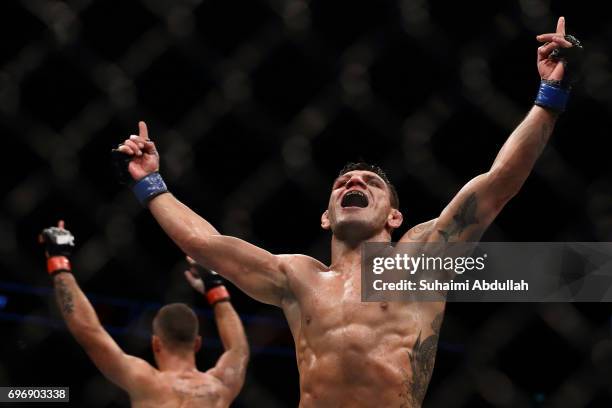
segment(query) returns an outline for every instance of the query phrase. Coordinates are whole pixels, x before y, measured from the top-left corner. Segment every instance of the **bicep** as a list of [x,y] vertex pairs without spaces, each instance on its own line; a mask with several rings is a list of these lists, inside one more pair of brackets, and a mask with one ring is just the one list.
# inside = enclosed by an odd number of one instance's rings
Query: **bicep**
[[197,262],[215,271],[233,283],[250,296],[262,302],[279,306],[282,299],[288,291],[286,267],[287,267],[286,256],[274,255],[267,251],[240,239],[234,237],[221,235],[211,235],[204,240],[190,254]]
[[87,341],[82,342],[83,347],[94,364],[106,378],[118,386],[131,394],[146,386],[146,382],[151,380],[156,370],[147,362],[139,358],[126,354],[106,331],[102,329],[95,336],[91,336]]
[[448,205],[444,208],[439,217],[418,225],[407,232],[402,238],[400,242],[423,242],[440,241],[445,242],[468,241],[477,241],[494,219],[507,201],[506,197],[496,193],[500,189],[496,186],[497,182],[490,177],[488,172],[478,176],[468,182],[455,196]]
[[434,230],[439,240],[447,242],[466,241],[477,241],[502,209],[507,199],[496,192],[496,184],[489,173],[484,173],[471,180],[462,188],[444,209],[436,220]]

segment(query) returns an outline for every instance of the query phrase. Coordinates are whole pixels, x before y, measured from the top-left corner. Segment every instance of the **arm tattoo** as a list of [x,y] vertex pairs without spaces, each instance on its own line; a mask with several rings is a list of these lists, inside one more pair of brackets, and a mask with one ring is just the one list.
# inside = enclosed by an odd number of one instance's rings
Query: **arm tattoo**
[[72,294],[70,290],[62,278],[57,280],[55,288],[56,290],[56,297],[61,309],[63,314],[68,315],[72,314],[74,307],[73,299]]
[[449,242],[452,237],[460,235],[468,226],[478,224],[478,219],[476,218],[477,204],[476,193],[471,193],[460,207],[458,213],[455,214],[452,221],[446,230],[437,230],[444,238],[445,242]]
[[421,342],[421,330],[412,348],[412,352],[408,352],[409,359],[412,372],[412,378],[404,382],[406,389],[405,391],[407,403],[402,405],[406,407],[420,407],[423,401],[433,370],[443,313],[441,312],[435,318],[430,325],[434,333]]

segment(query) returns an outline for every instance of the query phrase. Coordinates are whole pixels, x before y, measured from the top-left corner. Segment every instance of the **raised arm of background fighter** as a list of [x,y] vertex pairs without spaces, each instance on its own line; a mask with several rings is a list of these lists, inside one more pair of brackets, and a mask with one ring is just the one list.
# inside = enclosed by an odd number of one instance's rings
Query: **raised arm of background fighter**
[[48,271],[52,278],[58,306],[70,332],[86,352],[92,361],[105,377],[129,393],[131,397],[136,397],[146,392],[156,374],[155,369],[147,362],[139,358],[125,354],[113,339],[102,326],[93,307],[80,288],[71,272],[69,257],[71,253],[74,239],[70,232],[64,229],[64,222],[60,221],[57,227],[46,228],[41,235],[41,242],[45,244],[46,250]]
[[[286,270],[291,256],[275,255],[235,237],[222,235],[209,223],[169,193],[164,193],[156,196],[148,201],[148,208],[169,237],[188,255],[198,263],[217,272],[231,281],[250,296],[265,303],[280,306],[283,298],[289,293]],[[117,150],[131,158],[127,166],[130,177],[137,182],[159,171],[159,156],[154,144],[149,138],[146,124],[142,120],[139,124],[139,135],[131,135]]]
[[[530,173],[537,159],[543,150],[552,132],[557,116],[555,111],[538,106],[534,106],[525,118],[513,132],[502,147],[489,171],[474,178],[463,187],[442,212],[438,218],[416,226],[407,232],[402,238],[401,242],[420,241],[477,241],[505,205],[520,189]],[[573,45],[565,39],[565,22],[562,16],[558,21],[556,33],[544,34],[537,37],[538,41],[549,41],[537,50],[537,65],[541,79],[545,81],[562,81],[564,74],[564,66],[563,62],[549,58],[550,54],[559,47],[568,48]]]
[[223,344],[224,352],[215,365],[209,372],[218,378],[229,389],[234,399],[243,387],[249,356],[249,347],[243,326],[239,317],[231,304],[228,292],[223,285],[222,279],[215,273],[195,263],[193,259],[187,257],[190,267],[185,273],[186,278],[193,288],[206,297],[214,312],[217,328]]

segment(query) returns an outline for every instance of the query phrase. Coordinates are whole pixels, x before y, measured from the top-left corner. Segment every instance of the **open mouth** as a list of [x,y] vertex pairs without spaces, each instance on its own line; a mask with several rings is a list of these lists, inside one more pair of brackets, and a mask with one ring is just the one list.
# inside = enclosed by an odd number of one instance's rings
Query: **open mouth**
[[353,190],[344,195],[341,202],[341,206],[344,208],[349,207],[353,207],[364,208],[368,206],[368,199],[366,195],[362,192],[357,190]]

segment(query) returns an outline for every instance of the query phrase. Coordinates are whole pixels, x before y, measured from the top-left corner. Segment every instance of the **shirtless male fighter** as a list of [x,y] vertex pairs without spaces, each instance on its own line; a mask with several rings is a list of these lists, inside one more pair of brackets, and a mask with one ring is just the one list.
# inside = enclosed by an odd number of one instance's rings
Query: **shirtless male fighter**
[[[217,271],[255,299],[282,308],[294,337],[300,380],[300,407],[420,407],[432,373],[444,307],[442,302],[361,303],[361,247],[364,242],[389,242],[393,231],[402,224],[397,193],[381,169],[365,164],[355,164],[345,167],[333,184],[327,209],[321,216],[321,228],[331,231],[331,266],[305,255],[275,255],[234,237],[221,235],[215,228],[169,193],[159,173],[159,156],[143,122],[139,122],[139,135],[131,135],[113,154],[122,182],[130,184],[139,201],[147,206],[160,225],[182,250],[201,264]],[[537,66],[542,81],[535,105],[505,143],[489,171],[474,178],[461,189],[437,218],[413,227],[401,238],[400,242],[477,241],[504,206],[520,189],[549,138],[559,113],[563,111],[569,94],[569,88],[564,80],[565,61],[581,47],[575,37],[565,36],[565,21],[560,17],[555,33],[539,35],[536,39],[546,43],[537,50]]]
[[187,305],[180,303],[169,304],[160,309],[153,320],[153,334],[151,342],[157,369],[141,358],[125,354],[100,323],[94,309],[78,285],[71,271],[70,257],[75,239],[60,220],[58,226],[44,229],[40,237],[46,248],[48,271],[53,280],[57,302],[69,330],[104,376],[128,393],[133,407],[228,407],[238,394],[242,387],[249,355],[249,348],[241,321],[229,301],[229,295],[220,277],[189,260],[190,268],[185,273],[190,284],[198,291],[205,295],[214,309],[215,319],[225,350],[215,366],[204,373],[196,369],[195,354],[201,347],[201,338],[198,334],[198,321],[196,315]]

